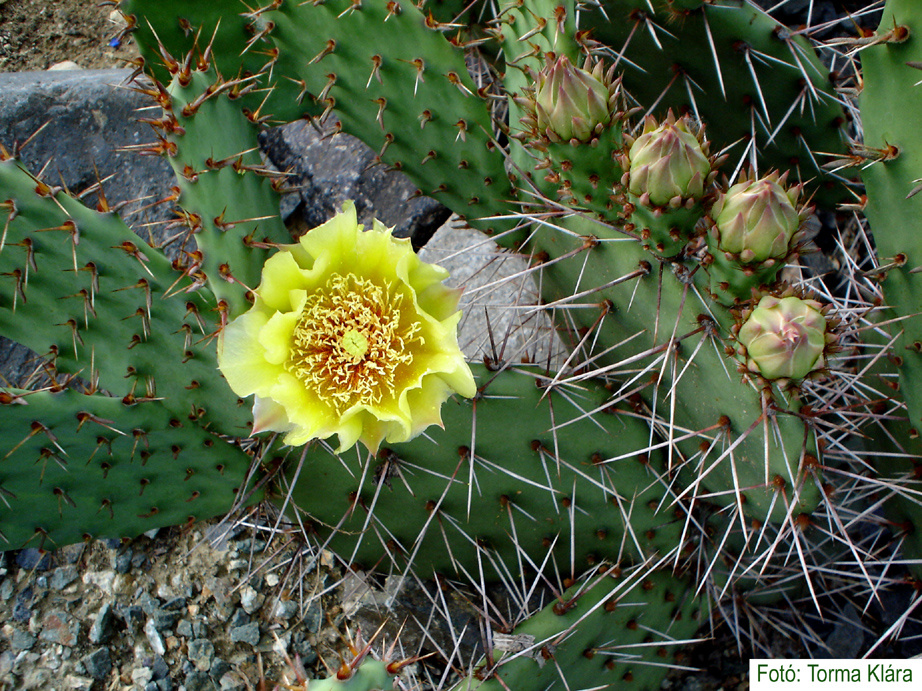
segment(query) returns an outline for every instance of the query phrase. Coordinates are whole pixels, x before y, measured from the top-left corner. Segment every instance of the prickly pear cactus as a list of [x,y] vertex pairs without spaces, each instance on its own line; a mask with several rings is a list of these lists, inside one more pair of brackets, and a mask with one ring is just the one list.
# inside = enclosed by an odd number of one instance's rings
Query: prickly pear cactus
[[[619,0],[585,7],[574,2],[433,3],[274,0],[261,6],[121,1],[154,79],[139,85],[159,108],[147,152],[168,157],[178,178],[172,195],[182,256],[173,264],[106,209],[96,212],[23,170],[4,148],[0,163],[0,330],[45,356],[51,391],[3,390],[0,528],[7,548],[137,532],[215,514],[265,494],[315,547],[334,550],[345,563],[411,578],[457,579],[481,595],[487,655],[443,688],[659,688],[669,662],[709,615],[747,612],[758,623],[766,602],[805,600],[821,612],[824,593],[882,587],[873,575],[889,557],[854,535],[879,502],[909,522],[919,511],[909,488],[918,459],[918,397],[913,387],[917,232],[908,221],[915,194],[914,129],[887,111],[896,94],[918,94],[914,4],[890,0],[883,21],[895,25],[867,43],[862,108],[869,151],[880,160],[865,168],[869,216],[877,238],[884,295],[899,316],[875,322],[880,292],[846,255],[842,291],[800,267],[813,208],[846,198],[841,175],[819,166],[822,155],[848,161],[842,130],[847,118],[832,77],[806,39],[739,0]],[[456,347],[457,295],[440,285],[446,274],[391,241],[378,223],[361,236],[349,210],[293,243],[277,212],[284,177],[265,168],[257,151],[258,130],[277,120],[329,117],[377,151],[377,162],[402,172],[505,250],[527,259],[544,311],[570,350],[560,368],[501,360],[467,366]],[[387,686],[407,661],[373,660],[367,647],[318,688],[365,690]],[[519,623],[493,621],[487,592],[497,582],[521,599]],[[857,439],[889,455],[878,472],[856,448]],[[542,583],[555,601],[535,610],[525,604]],[[24,500],[40,508],[24,519]]]

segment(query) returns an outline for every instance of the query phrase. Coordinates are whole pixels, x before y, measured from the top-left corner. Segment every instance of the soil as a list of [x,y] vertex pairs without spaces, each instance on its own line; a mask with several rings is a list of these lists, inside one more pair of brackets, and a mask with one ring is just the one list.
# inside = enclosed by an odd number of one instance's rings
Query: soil
[[111,42],[119,34],[120,24],[114,20],[113,7],[88,0],[0,0],[0,72],[44,70],[62,62],[71,61],[81,68],[94,69],[123,67],[125,60],[133,58],[136,54],[130,39],[116,44]]

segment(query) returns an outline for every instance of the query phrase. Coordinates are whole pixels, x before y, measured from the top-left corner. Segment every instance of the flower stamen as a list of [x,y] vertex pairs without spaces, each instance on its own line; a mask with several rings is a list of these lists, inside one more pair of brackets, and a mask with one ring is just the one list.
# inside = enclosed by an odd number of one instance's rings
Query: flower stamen
[[414,361],[410,345],[414,342],[422,342],[420,322],[405,320],[401,308],[404,294],[392,290],[390,285],[378,285],[370,280],[348,275],[332,274],[325,290],[309,295],[294,330],[291,354],[284,367],[340,413],[358,404],[375,405],[395,392],[401,373]]

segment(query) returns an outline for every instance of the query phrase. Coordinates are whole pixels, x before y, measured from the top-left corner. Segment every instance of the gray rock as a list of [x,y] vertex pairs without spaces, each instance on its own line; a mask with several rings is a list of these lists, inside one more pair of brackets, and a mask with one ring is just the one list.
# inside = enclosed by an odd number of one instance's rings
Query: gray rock
[[76,643],[81,623],[68,613],[61,610],[54,610],[47,613],[42,620],[42,628],[39,639],[70,647]]
[[166,677],[168,677],[170,672],[169,667],[162,656],[158,655],[153,661],[151,666],[152,672],[152,678],[154,681],[158,681]]
[[308,608],[304,616],[304,625],[307,631],[314,633],[319,632],[322,623],[323,615],[319,603],[313,602]]
[[292,599],[286,600],[279,600],[274,607],[272,616],[277,619],[288,621],[295,615],[298,610],[298,603]]
[[129,572],[131,568],[131,561],[133,556],[133,552],[128,546],[122,550],[118,551],[115,556],[115,571],[120,574],[125,574]]
[[[550,360],[551,369],[562,364],[564,348],[554,333],[553,325],[543,312],[527,309],[536,303],[537,295],[532,277],[520,275],[528,266],[522,257],[497,251],[493,242],[475,230],[449,222],[440,228],[429,244],[420,251],[420,259],[443,266],[451,274],[445,284],[463,289],[459,306],[463,313],[458,336],[459,345],[467,358],[473,360],[497,356],[506,361],[517,363],[527,356],[530,361],[545,364]],[[498,352],[493,354],[490,336],[491,331]]]
[[191,638],[193,634],[192,623],[186,619],[181,619],[177,624],[175,631],[177,635],[182,636],[186,638]]
[[89,632],[89,639],[92,644],[99,644],[105,642],[111,635],[113,631],[114,619],[114,614],[111,602],[107,602],[101,607],[94,620]]
[[138,604],[146,615],[152,616],[155,611],[161,607],[161,604],[159,600],[148,592],[144,591],[137,597]]
[[147,620],[144,631],[151,648],[156,654],[161,655],[165,654],[165,646],[162,638],[156,626],[153,618]]
[[162,607],[163,610],[172,611],[176,611],[181,610],[186,607],[187,602],[186,598],[182,597],[174,597],[164,604]]
[[112,668],[112,663],[110,653],[108,648],[99,648],[80,659],[88,674],[97,680],[103,680],[110,672]]
[[0,600],[7,601],[10,599],[15,591],[15,584],[13,578],[4,578],[2,582],[0,582]]
[[247,685],[240,675],[232,671],[224,674],[220,680],[220,687],[221,691],[242,691],[247,688]]
[[240,604],[247,614],[251,614],[257,611],[262,605],[265,599],[263,595],[259,593],[252,587],[248,585],[241,589],[240,594]]
[[411,237],[415,246],[422,246],[449,215],[447,208],[427,197],[414,196],[418,189],[404,174],[388,172],[383,166],[374,164],[376,153],[361,141],[346,134],[329,135],[331,131],[319,132],[308,121],[300,120],[262,133],[261,144],[268,157],[279,169],[291,171],[290,185],[297,188],[301,200],[300,217],[307,229],[324,222],[341,209],[343,201],[354,200],[360,222],[369,227],[374,217],[389,227],[393,226],[398,237]]
[[139,629],[144,619],[144,612],[142,607],[137,605],[133,605],[128,607],[123,608],[119,613],[125,622],[127,628],[131,631],[135,631]]
[[249,644],[254,646],[258,644],[260,639],[260,632],[258,622],[252,622],[252,623],[234,628],[230,630],[230,640],[236,643],[240,642]]
[[220,658],[215,658],[209,670],[209,676],[215,680],[220,680],[226,673],[232,669],[231,665],[222,659]]
[[78,576],[78,570],[76,566],[72,564],[58,568],[53,571],[49,580],[49,587],[55,591],[59,591],[74,581]]
[[13,630],[12,634],[10,637],[10,646],[12,650],[17,651],[30,650],[34,645],[36,640],[34,636],[26,631],[17,628]]
[[185,678],[184,685],[186,691],[210,691],[214,688],[211,680],[206,672],[196,670],[188,673]]
[[[19,551],[16,555],[15,564],[23,569],[29,570],[42,571],[48,570],[52,564],[51,554],[34,548],[27,548]],[[4,141],[0,136],[0,141]]]
[[158,607],[151,615],[151,620],[157,631],[164,631],[172,628],[178,622],[183,613],[176,611],[168,611]]
[[215,652],[213,644],[210,640],[202,638],[190,641],[188,648],[188,659],[194,665],[195,669],[204,672],[209,670],[214,662],[214,656]]
[[241,608],[237,608],[228,623],[230,627],[239,627],[248,624],[250,621],[250,617],[248,613]]

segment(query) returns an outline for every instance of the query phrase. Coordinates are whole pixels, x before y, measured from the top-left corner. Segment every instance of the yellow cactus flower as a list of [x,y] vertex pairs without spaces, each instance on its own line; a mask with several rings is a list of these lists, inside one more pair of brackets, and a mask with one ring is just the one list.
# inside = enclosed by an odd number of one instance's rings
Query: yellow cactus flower
[[253,432],[270,431],[285,433],[284,443],[294,446],[338,434],[338,453],[360,441],[375,453],[384,438],[390,443],[408,441],[433,424],[441,424],[440,406],[454,392],[472,398],[477,388],[457,342],[459,292],[441,284],[448,275],[446,269],[420,261],[407,239],[397,239],[376,219],[370,232],[357,223],[354,205],[350,201],[335,218],[305,234],[297,244],[283,246],[265,264],[253,307],[227,325],[220,336],[218,363],[231,388],[240,396],[255,394]]

